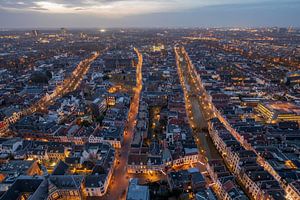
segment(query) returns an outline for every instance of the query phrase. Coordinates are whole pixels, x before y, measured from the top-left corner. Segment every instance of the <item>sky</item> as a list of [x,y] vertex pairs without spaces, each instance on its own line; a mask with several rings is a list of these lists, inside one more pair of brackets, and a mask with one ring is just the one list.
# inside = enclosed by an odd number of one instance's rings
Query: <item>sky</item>
[[68,27],[84,28],[101,27],[105,28],[114,27],[249,27],[272,26],[286,26],[300,27],[300,0],[0,0],[0,28],[45,28]]

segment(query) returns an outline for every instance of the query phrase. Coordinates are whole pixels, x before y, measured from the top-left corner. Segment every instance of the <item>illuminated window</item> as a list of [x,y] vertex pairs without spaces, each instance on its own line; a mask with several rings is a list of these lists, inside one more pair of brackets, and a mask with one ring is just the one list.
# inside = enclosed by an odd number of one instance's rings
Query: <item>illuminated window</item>
[[52,193],[52,197],[53,199],[57,199],[59,196],[59,194],[57,192],[53,194]]

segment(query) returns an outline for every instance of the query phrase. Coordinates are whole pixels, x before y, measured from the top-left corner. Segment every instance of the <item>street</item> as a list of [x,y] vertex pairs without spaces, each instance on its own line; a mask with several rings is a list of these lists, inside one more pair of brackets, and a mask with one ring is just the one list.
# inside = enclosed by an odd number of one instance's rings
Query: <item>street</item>
[[[198,95],[200,104],[204,114],[206,115],[207,119],[211,118],[216,117],[220,120],[225,127],[240,144],[246,149],[254,152],[257,156],[257,162],[277,180],[281,185],[284,189],[284,182],[282,182],[281,176],[277,173],[263,157],[246,141],[244,139],[231,125],[228,121],[213,104],[203,85],[201,80],[197,73],[195,68],[187,53],[183,47],[179,48],[175,47],[175,51],[177,56],[177,66],[183,66],[183,71],[181,68],[181,78],[183,81],[184,72],[186,73],[188,70],[189,78],[189,83],[192,83],[194,89],[192,90]],[[188,101],[190,109],[192,107]]]
[[126,199],[126,191],[128,187],[129,181],[129,176],[127,172],[127,162],[131,144],[133,136],[135,126],[135,122],[137,114],[138,114],[139,106],[140,94],[142,90],[142,69],[143,61],[142,54],[136,48],[135,51],[138,56],[138,63],[136,69],[136,86],[134,89],[134,95],[131,102],[128,118],[127,126],[124,132],[124,138],[123,143],[121,148],[117,154],[121,155],[117,159],[120,161],[114,166],[113,177],[111,183],[109,184],[109,188],[107,194],[101,199],[110,200]]
[[34,113],[39,110],[45,110],[50,105],[58,98],[65,95],[66,94],[77,89],[81,82],[84,76],[85,76],[89,69],[92,62],[99,57],[100,54],[101,53],[97,52],[93,54],[88,58],[80,62],[72,73],[71,76],[64,80],[62,85],[58,85],[55,89],[52,94],[43,96],[39,101],[35,103],[31,106],[30,107],[13,114],[13,115],[7,118],[2,122],[0,122],[1,125],[0,130],[0,135],[4,135],[7,131],[10,125],[15,123],[23,117]]

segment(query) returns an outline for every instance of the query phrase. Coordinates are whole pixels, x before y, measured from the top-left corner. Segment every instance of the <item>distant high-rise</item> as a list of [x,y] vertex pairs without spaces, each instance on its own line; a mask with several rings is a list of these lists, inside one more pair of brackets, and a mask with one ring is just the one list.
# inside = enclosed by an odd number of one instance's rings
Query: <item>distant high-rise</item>
[[66,35],[67,33],[67,29],[65,28],[61,28],[61,33],[62,35]]
[[289,30],[286,28],[279,28],[277,29],[278,33],[285,33]]
[[288,33],[290,33],[294,32],[294,30],[292,26],[291,25],[288,29]]
[[32,30],[32,35],[35,37],[37,37],[39,33],[39,31],[37,30]]
[[87,38],[87,34],[82,32],[80,34],[80,38],[83,39]]

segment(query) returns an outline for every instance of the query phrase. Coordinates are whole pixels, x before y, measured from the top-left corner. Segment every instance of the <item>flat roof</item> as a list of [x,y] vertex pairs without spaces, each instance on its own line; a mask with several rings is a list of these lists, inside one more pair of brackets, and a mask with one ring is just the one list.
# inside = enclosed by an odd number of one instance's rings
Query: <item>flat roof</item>
[[297,105],[290,102],[284,102],[278,101],[280,102],[272,102],[264,103],[263,105],[268,109],[273,112],[275,112],[283,114],[293,114],[300,115],[300,106]]
[[149,198],[149,190],[148,186],[142,186],[137,184],[137,179],[134,179],[130,181],[130,184],[127,195],[127,200],[148,200]]

